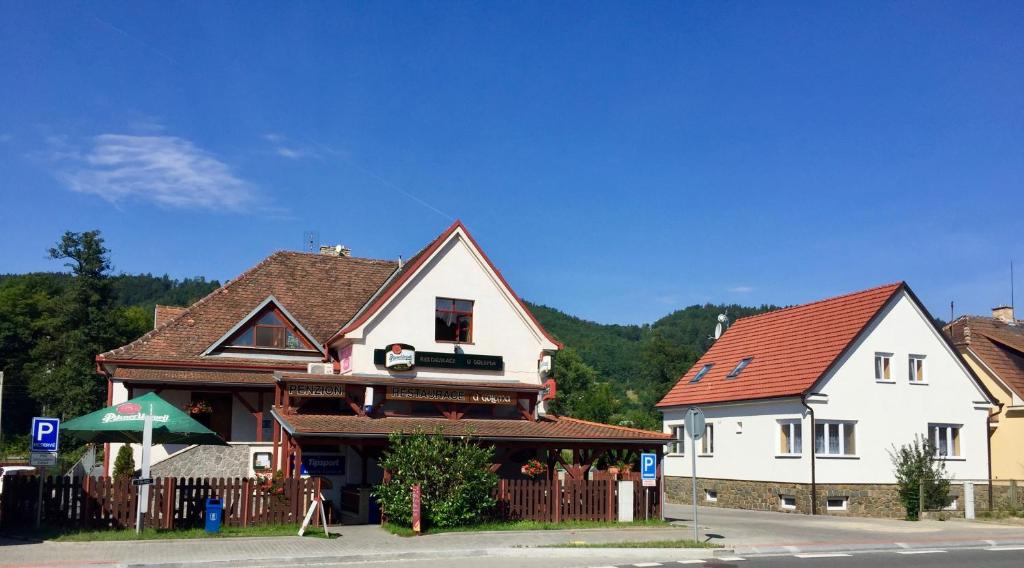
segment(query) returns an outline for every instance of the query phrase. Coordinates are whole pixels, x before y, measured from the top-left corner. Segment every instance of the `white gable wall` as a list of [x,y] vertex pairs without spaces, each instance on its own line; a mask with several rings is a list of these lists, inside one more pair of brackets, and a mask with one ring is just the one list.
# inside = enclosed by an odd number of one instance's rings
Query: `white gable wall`
[[[400,377],[497,381],[505,380],[539,384],[538,359],[542,351],[556,348],[535,326],[462,233],[457,231],[387,304],[364,325],[361,334],[352,334],[353,354],[353,373]],[[504,372],[468,370],[416,368],[406,373],[391,373],[373,364],[373,351],[394,343],[412,344],[417,351],[454,352],[454,343],[435,341],[435,306],[437,297],[474,300],[472,344],[460,344],[466,354],[501,355],[504,361]]]
[[[902,293],[891,301],[816,389],[809,401],[817,420],[856,420],[856,457],[817,456],[817,483],[891,483],[895,481],[889,452],[894,444],[911,442],[915,434],[925,434],[929,423],[962,425],[960,436],[962,458],[947,461],[947,471],[954,480],[987,478],[987,401],[967,372],[907,293]],[[814,439],[809,414],[796,397],[755,403],[700,405],[709,423],[716,424],[714,456],[701,456],[698,440],[697,475],[704,478],[810,483],[810,456]],[[778,456],[780,420],[801,419],[803,444],[800,457]],[[689,438],[684,456],[669,454],[665,460],[665,473],[670,476],[689,476],[691,465]],[[874,352],[892,353],[892,383],[876,383],[874,376]],[[909,384],[908,375],[908,354],[926,355],[926,384]],[[683,423],[686,407],[664,410],[664,432]]]
[[[816,476],[821,483],[857,482],[862,483],[894,483],[893,469],[888,451],[893,446],[910,442],[916,434],[925,434],[929,423],[962,424],[960,435],[962,459],[951,458],[947,463],[947,471],[954,479],[982,479],[987,477],[987,415],[989,406],[984,395],[935,329],[906,292],[902,292],[887,305],[880,316],[856,342],[834,371],[823,380],[815,391],[827,396],[827,403],[813,403],[817,419],[856,420],[857,455],[856,459],[820,457]],[[892,383],[875,382],[874,357],[876,352],[892,353]],[[910,384],[907,359],[910,354],[925,355],[926,384]]]

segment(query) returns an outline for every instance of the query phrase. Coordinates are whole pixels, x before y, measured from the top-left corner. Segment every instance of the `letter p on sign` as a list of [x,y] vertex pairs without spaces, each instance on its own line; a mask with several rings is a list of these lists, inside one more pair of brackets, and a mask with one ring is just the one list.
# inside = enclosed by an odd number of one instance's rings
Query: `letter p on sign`
[[31,437],[31,446],[30,450],[33,452],[58,452],[59,430],[59,419],[55,418],[34,417],[32,422]]

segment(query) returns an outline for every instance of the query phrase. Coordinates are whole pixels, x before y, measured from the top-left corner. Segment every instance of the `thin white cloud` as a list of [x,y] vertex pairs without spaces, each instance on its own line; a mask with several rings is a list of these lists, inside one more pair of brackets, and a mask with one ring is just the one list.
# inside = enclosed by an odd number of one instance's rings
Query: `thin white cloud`
[[291,159],[299,159],[305,157],[309,154],[303,150],[281,146],[281,147],[276,148],[276,153],[280,156]]
[[210,153],[196,146],[186,139],[172,136],[142,136],[118,134],[102,134],[94,138],[92,147],[75,156],[64,153],[59,158],[73,158],[73,163],[59,175],[70,189],[80,193],[96,195],[112,203],[119,203],[132,200],[147,201],[168,207],[239,211],[247,209],[255,200],[254,189],[251,185],[233,174],[230,167]]
[[735,286],[728,289],[729,292],[734,293],[749,293],[754,292],[755,288],[751,286],[742,285],[740,286]]

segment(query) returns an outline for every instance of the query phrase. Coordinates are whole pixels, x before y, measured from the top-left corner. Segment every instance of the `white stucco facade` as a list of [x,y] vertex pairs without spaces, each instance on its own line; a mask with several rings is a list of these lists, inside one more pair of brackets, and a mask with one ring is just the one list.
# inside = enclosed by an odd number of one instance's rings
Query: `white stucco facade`
[[[351,374],[365,376],[501,382],[541,383],[537,364],[544,353],[556,350],[557,346],[547,338],[490,266],[482,254],[461,230],[456,230],[377,312],[362,325],[334,343],[330,347],[341,350],[350,345],[352,350]],[[393,372],[374,364],[374,351],[395,343],[411,344],[417,351],[454,353],[456,343],[435,341],[435,307],[438,297],[473,301],[472,341],[457,345],[466,354],[502,356],[503,371],[415,367],[407,372]]]
[[[894,444],[899,446],[927,433],[931,424],[959,428],[959,455],[947,458],[947,471],[954,480],[985,480],[988,475],[987,415],[991,406],[987,396],[909,294],[904,289],[893,297],[807,396],[817,423],[842,422],[854,425],[852,438],[855,448],[852,455],[817,455],[815,480],[820,484],[886,484],[895,482],[890,454]],[[811,449],[815,439],[809,411],[797,397],[758,402],[704,405],[700,407],[714,428],[714,455],[702,455],[698,444],[697,473],[699,477],[738,480],[807,483],[811,482]],[[801,425],[801,446],[797,454],[781,454],[780,424],[793,421]],[[665,460],[665,473],[670,476],[691,476],[690,442],[687,435],[684,455],[670,453]],[[891,381],[875,380],[875,354],[888,354],[891,364]],[[683,424],[686,407],[664,409],[664,431]],[[910,382],[908,357],[924,357],[924,382]]]

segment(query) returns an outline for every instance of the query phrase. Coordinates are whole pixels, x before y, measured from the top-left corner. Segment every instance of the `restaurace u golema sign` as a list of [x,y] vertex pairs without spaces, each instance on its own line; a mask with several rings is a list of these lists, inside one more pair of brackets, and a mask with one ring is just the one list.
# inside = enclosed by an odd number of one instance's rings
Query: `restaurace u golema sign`
[[513,394],[462,389],[455,389],[427,387],[388,386],[386,392],[387,399],[398,400],[455,403],[502,405],[511,405],[516,403]]

